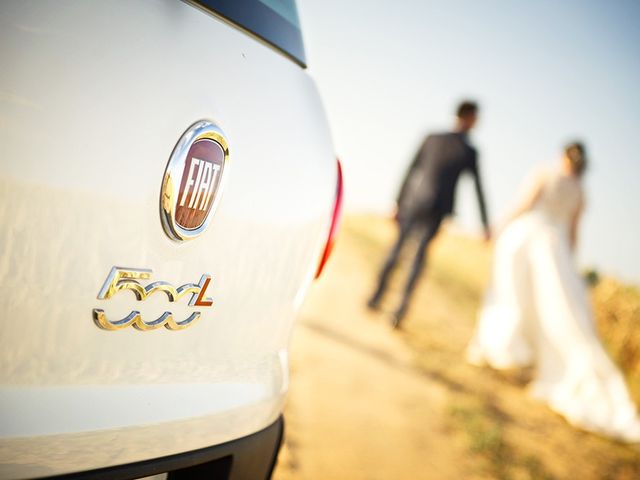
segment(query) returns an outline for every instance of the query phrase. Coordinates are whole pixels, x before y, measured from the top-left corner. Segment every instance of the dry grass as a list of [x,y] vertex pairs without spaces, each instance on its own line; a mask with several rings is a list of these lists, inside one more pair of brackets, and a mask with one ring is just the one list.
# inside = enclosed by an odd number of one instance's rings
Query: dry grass
[[610,354],[625,373],[633,396],[636,402],[640,404],[640,288],[633,286],[627,286],[613,279],[603,279],[592,290],[592,295],[599,332],[603,338]]

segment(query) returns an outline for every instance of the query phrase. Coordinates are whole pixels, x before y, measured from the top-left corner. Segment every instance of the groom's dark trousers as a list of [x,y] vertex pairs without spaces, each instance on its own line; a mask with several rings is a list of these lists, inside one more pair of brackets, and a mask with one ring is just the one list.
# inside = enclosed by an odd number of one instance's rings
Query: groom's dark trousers
[[398,237],[387,258],[380,274],[376,290],[370,301],[371,306],[378,304],[385,292],[391,273],[396,265],[402,248],[412,233],[419,235],[419,242],[405,286],[401,302],[395,314],[398,321],[404,316],[418,279],[426,263],[426,253],[430,242],[437,233],[443,219],[452,213],[455,200],[455,190],[459,176],[464,172],[472,173],[474,180],[483,223],[486,229],[488,223],[483,191],[477,164],[477,151],[467,143],[466,135],[459,133],[446,133],[428,136],[418,151],[404,180],[397,199],[399,232]]

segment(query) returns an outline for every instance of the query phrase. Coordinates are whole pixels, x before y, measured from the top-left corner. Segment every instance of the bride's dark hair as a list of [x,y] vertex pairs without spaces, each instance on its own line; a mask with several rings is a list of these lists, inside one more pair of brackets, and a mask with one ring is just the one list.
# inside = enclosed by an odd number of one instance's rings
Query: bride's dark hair
[[571,164],[572,169],[577,176],[582,176],[586,169],[587,165],[586,155],[586,151],[583,142],[572,142],[565,146],[564,151]]

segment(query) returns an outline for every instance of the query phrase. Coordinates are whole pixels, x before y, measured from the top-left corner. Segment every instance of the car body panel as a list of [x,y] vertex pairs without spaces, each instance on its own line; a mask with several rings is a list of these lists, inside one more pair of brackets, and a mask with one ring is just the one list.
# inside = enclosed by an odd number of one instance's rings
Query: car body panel
[[[97,1],[69,2],[52,1],[4,3],[0,8],[0,40],[5,68],[0,78],[0,316],[4,325],[0,341],[0,462],[11,476],[49,475],[137,461],[219,443],[246,435],[272,423],[281,411],[288,378],[287,348],[295,313],[313,277],[329,225],[336,183],[335,156],[321,102],[312,78],[295,63],[213,15],[180,1],[144,1],[117,3]],[[169,239],[162,228],[158,209],[161,180],[173,147],[187,127],[200,119],[210,119],[223,129],[229,142],[230,163],[226,188],[210,226],[199,238],[182,244]],[[101,308],[116,319],[135,309],[152,318],[169,308],[166,296],[154,295],[142,303],[125,290],[106,302],[96,296],[113,265],[153,269],[152,281],[166,281],[176,286],[198,281],[205,272],[213,277],[208,293],[214,303],[194,326],[180,331],[100,331],[91,320],[92,309]],[[188,317],[187,299],[170,305],[177,319]],[[88,450],[86,455],[67,455],[76,448]]]

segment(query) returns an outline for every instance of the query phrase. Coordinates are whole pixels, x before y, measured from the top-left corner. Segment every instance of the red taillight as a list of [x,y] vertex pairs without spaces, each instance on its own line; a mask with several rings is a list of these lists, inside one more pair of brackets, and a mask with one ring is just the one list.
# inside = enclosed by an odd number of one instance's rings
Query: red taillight
[[337,164],[337,185],[336,194],[332,216],[332,220],[327,241],[315,276],[316,280],[319,277],[325,266],[334,246],[338,231],[341,217],[343,196],[343,179],[340,161],[338,159]]

